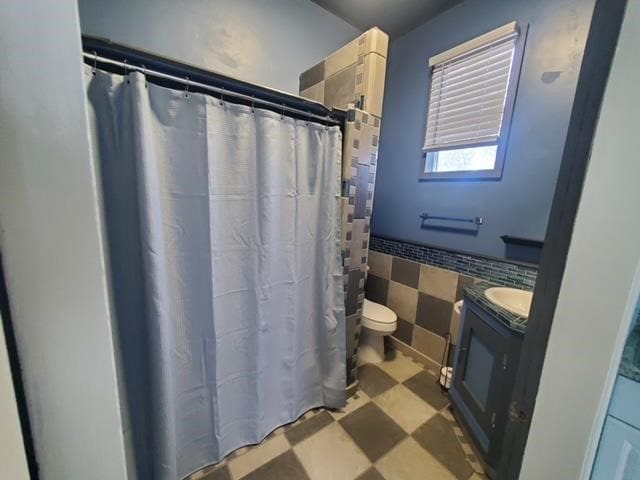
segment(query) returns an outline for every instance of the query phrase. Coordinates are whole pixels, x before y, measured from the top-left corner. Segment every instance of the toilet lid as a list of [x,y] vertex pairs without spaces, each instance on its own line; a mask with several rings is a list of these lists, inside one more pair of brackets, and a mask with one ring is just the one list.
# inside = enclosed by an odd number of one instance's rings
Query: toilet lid
[[389,324],[396,322],[397,318],[396,314],[392,310],[385,306],[368,300],[364,298],[363,312],[363,316],[369,319],[382,324],[388,323]]

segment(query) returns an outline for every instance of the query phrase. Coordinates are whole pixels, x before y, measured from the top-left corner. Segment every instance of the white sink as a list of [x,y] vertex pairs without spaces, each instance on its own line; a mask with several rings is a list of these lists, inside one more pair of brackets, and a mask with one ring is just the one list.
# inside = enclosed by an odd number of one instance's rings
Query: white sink
[[533,293],[528,291],[505,287],[493,287],[485,290],[485,296],[493,303],[519,316],[527,318],[529,314]]

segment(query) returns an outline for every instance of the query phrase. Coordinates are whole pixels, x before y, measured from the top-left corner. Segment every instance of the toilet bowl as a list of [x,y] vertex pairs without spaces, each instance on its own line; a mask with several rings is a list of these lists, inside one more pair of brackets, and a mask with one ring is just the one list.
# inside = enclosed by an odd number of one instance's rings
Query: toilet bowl
[[358,364],[373,363],[378,363],[384,360],[384,336],[392,333],[396,330],[397,324],[397,316],[392,310],[385,306],[365,299],[363,307],[362,326],[358,357]]

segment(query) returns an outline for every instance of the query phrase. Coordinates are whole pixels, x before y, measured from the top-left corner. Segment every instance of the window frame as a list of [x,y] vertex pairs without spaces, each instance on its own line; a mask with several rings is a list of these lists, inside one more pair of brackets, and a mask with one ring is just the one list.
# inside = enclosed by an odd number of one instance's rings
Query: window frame
[[[510,76],[506,92],[505,103],[498,142],[483,142],[472,145],[443,148],[436,151],[422,153],[420,164],[419,180],[423,181],[442,180],[500,180],[502,177],[514,107],[518,88],[529,24],[522,25],[518,24],[519,32],[515,44]],[[493,169],[477,170],[465,170],[442,172],[432,172],[426,171],[428,166],[433,162],[433,155],[443,151],[495,145],[497,147],[495,164]],[[426,111],[428,116],[428,109],[430,101],[430,93]]]

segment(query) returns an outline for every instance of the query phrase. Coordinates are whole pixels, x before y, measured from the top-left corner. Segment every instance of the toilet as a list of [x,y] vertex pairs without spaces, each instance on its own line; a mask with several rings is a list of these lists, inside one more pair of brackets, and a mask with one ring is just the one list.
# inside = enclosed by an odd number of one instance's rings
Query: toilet
[[358,357],[358,363],[361,365],[367,363],[378,363],[384,360],[384,336],[389,335],[395,331],[397,326],[397,316],[392,310],[383,305],[364,299],[361,336],[360,341]]

